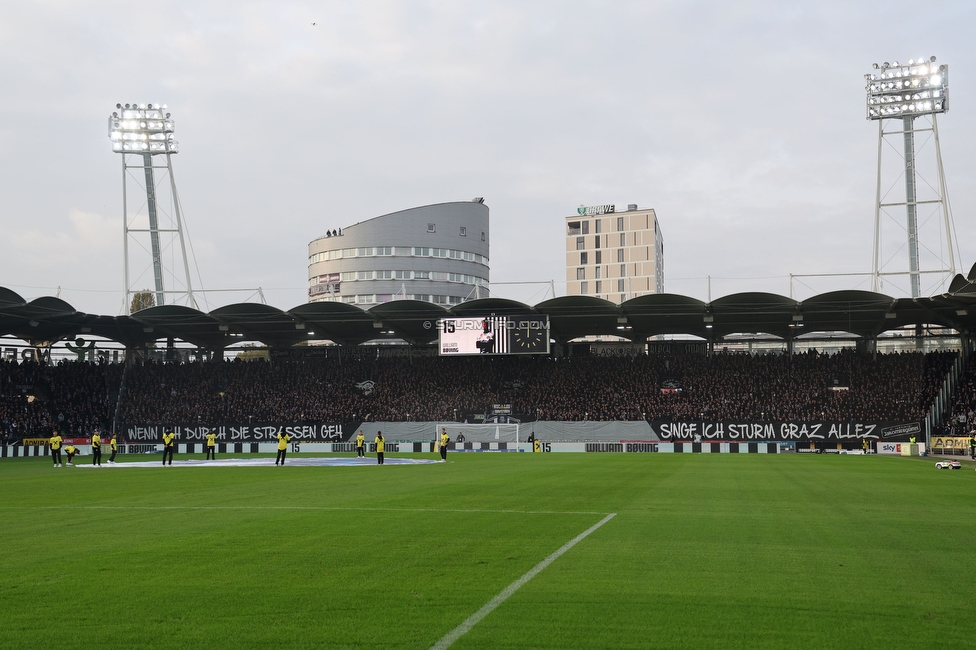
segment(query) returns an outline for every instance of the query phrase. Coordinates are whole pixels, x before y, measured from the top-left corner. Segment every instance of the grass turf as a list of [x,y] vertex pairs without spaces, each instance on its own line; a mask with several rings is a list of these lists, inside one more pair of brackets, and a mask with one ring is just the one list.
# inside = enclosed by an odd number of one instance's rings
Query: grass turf
[[545,569],[455,643],[454,648],[759,648],[973,646],[969,621],[976,598],[972,548],[976,545],[976,476],[972,470],[938,471],[931,460],[848,456],[639,454],[450,454],[448,463],[422,466],[52,469],[47,458],[0,460],[0,648],[356,648],[361,647],[428,648],[555,550],[612,511],[618,515]]

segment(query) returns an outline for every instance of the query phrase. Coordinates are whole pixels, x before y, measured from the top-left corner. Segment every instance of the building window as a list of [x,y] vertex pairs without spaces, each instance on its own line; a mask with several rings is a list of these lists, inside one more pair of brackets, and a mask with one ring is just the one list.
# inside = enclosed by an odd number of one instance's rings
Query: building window
[[576,249],[579,250],[585,250],[585,237],[577,237],[576,240]]
[[[598,234],[602,232],[602,219],[596,219],[594,223],[594,231],[597,235]],[[597,290],[597,293],[599,293],[599,290]]]
[[341,277],[341,281],[352,281],[356,280],[356,272],[342,272]]
[[579,233],[584,235],[589,234],[589,223],[588,221],[585,221],[581,222],[581,233]]
[[620,278],[617,282],[617,291],[620,292],[624,292],[625,290],[625,280]]
[[432,223],[428,223],[427,226],[427,231],[428,233],[432,233],[436,232],[436,224]]
[[466,236],[466,227],[462,226],[460,226],[459,236]]
[[595,236],[595,248],[600,248],[601,240],[600,242],[601,239],[599,235]]
[[620,301],[622,302],[626,301],[626,294],[621,294],[620,297]]
[[357,274],[357,280],[369,280],[373,279],[373,271],[358,271]]
[[622,249],[617,249],[617,262],[624,262],[624,249],[620,248]]
[[621,247],[626,246],[626,233],[621,232],[623,233],[620,233],[620,244],[619,244]]
[[407,270],[396,270],[395,273],[395,279],[402,280],[411,279],[411,271]]
[[414,271],[413,275],[414,279],[430,279],[430,271]]
[[482,242],[486,241],[486,234],[487,233],[483,232],[481,234],[481,240]]
[[588,253],[586,252],[581,252],[580,255],[580,264],[585,266],[588,262]]
[[392,279],[393,272],[390,270],[376,270],[375,273],[375,279]]
[[601,264],[602,262],[602,251],[596,251],[595,254],[595,264]]
[[588,291],[588,283],[584,281],[585,282],[581,282],[580,289],[580,293],[585,295]]
[[617,225],[617,231],[623,231],[624,229],[624,218],[622,217],[617,217],[617,221],[616,219]]
[[596,281],[595,284],[595,293],[599,294],[601,292],[602,288],[602,281]]
[[375,252],[377,256],[393,256],[393,247],[386,246],[388,247],[376,247]]
[[568,234],[569,236],[581,234],[581,222],[578,221],[574,222],[568,222]]
[[585,274],[585,268],[577,268],[577,280],[580,280],[585,279],[586,275]]
[[622,277],[626,277],[626,265],[621,263],[620,268],[620,276]]

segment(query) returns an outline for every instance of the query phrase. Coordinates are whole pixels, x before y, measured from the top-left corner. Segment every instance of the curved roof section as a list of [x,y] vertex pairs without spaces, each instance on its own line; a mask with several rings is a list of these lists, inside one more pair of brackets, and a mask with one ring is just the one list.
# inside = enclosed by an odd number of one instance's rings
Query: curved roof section
[[669,334],[689,334],[706,338],[708,333],[704,319],[707,304],[696,299],[676,294],[663,293],[645,295],[626,301],[619,306],[632,329],[635,338]]
[[761,332],[783,337],[819,332],[847,332],[869,339],[889,330],[912,325],[936,325],[970,333],[976,328],[976,287],[966,279],[962,290],[925,298],[896,298],[868,291],[838,291],[818,295],[801,302],[774,294],[753,292],[730,295],[708,303],[677,294],[652,294],[630,300],[618,305],[590,296],[566,296],[545,301],[533,307],[517,301],[494,298],[469,301],[448,309],[431,303],[409,300],[380,303],[366,310],[354,305],[334,302],[305,303],[286,312],[271,306],[249,302],[230,305],[206,313],[186,307],[170,305],[148,308],[130,316],[104,316],[82,313],[60,298],[42,297],[28,302],[13,291],[0,287],[0,335],[11,335],[40,347],[90,334],[135,348],[168,336],[201,347],[217,350],[247,339],[277,347],[290,346],[309,340],[330,340],[341,345],[357,345],[370,340],[397,337],[416,345],[428,345],[437,339],[437,320],[447,317],[472,317],[492,315],[543,314],[550,318],[551,336],[562,343],[587,335],[614,335],[638,341],[659,334],[684,334],[716,339],[728,334]]
[[[368,313],[376,319],[375,331],[392,330],[396,335],[404,340],[416,345],[427,345],[438,339],[437,320],[451,316],[451,312],[441,306],[423,301],[409,300],[403,300],[377,304],[370,309]],[[370,338],[376,338],[375,334]]]
[[622,313],[617,305],[606,300],[590,296],[573,295],[551,299],[537,305],[536,309],[539,313],[548,315],[550,320],[550,336],[562,343],[581,337],[593,334],[611,335],[630,338],[632,331],[623,319]]
[[793,318],[797,311],[798,301],[780,295],[761,292],[748,292],[729,295],[713,301],[706,309],[706,316],[710,315],[713,320],[713,336],[720,337],[730,334],[747,332],[754,333],[765,333],[787,339],[795,322]]
[[310,339],[328,339],[339,345],[358,345],[374,337],[373,317],[356,306],[340,302],[316,302],[303,304],[286,312],[300,322],[304,322],[307,330],[314,332],[314,336],[309,336]]
[[500,315],[535,313],[534,309],[527,304],[517,301],[499,298],[484,298],[464,302],[450,308],[449,311],[457,317],[469,317],[493,314]]

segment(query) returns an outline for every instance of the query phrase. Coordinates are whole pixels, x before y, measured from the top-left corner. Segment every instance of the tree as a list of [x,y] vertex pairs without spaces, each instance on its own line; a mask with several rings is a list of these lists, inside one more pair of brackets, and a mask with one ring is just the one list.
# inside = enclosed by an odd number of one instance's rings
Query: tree
[[149,291],[142,291],[134,294],[132,299],[130,313],[135,313],[144,309],[155,306],[155,298],[153,293]]

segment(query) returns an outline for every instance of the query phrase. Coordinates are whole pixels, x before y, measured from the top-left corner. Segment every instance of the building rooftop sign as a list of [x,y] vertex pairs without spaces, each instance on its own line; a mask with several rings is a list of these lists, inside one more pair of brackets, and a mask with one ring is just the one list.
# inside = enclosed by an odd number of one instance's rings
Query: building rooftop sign
[[578,214],[582,216],[592,216],[604,214],[615,213],[615,204],[605,204],[607,205],[589,206],[589,207],[582,205],[578,208]]

